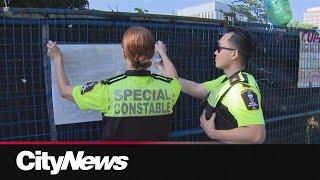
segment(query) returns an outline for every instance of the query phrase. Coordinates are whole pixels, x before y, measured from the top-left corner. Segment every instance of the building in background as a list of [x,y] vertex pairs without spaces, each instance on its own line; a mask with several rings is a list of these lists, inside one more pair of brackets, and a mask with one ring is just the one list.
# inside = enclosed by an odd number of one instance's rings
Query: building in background
[[[177,15],[180,16],[187,16],[203,18],[218,19],[224,19],[224,16],[222,12],[221,11],[228,13],[232,12],[231,11],[231,9],[229,5],[225,3],[218,1],[214,1],[212,2],[203,4],[195,6],[193,6],[182,9],[177,10]],[[236,14],[236,19],[240,21],[247,21],[248,18],[242,15],[238,14]]]
[[310,8],[304,13],[303,22],[306,23],[318,26],[319,28],[320,26],[320,7],[313,7],[315,8]]

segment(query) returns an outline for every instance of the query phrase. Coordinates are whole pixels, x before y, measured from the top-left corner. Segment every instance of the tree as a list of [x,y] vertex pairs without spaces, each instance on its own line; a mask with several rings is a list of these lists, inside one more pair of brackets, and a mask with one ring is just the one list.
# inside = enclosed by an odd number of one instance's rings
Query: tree
[[4,0],[7,2],[1,2],[1,4],[3,7],[7,4],[8,7],[12,7],[29,8],[65,8],[69,9],[76,8],[88,8],[89,4],[90,3],[86,0]]
[[298,21],[295,21],[290,23],[289,22],[288,27],[298,28],[305,29],[316,29],[317,27],[318,26],[314,25]]
[[232,11],[245,16],[246,17],[247,17],[249,22],[257,22],[266,23],[268,22],[267,13],[263,3],[261,0],[234,0],[230,5]]
[[145,9],[143,10],[140,8],[134,8],[134,12],[135,10],[137,14],[140,15],[144,15],[144,14],[149,12],[149,11]]

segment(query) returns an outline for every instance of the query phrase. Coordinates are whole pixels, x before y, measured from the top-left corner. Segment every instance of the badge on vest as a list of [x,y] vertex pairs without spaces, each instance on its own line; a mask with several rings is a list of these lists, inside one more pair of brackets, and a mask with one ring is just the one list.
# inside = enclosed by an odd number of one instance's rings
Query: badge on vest
[[241,96],[242,94],[242,99],[243,99],[248,110],[257,110],[259,109],[259,105],[258,101],[257,94],[251,90],[244,90],[243,92],[242,90]]
[[96,84],[99,82],[97,81],[93,82],[90,82],[84,85],[83,86],[81,90],[81,95],[85,94],[87,92],[91,91]]

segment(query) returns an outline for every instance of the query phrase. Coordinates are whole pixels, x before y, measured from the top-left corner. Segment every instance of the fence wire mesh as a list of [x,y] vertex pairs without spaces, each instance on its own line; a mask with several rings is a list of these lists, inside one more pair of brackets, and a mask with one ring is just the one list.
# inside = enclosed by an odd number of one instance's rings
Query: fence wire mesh
[[[140,25],[150,29],[157,40],[161,40],[168,46],[168,54],[181,77],[198,82],[203,82],[219,76],[223,73],[214,67],[214,50],[217,45],[217,41],[226,30],[223,21],[172,16],[146,15],[141,16],[136,14],[122,13],[110,13],[97,11],[54,10],[49,9],[12,9],[8,12],[1,11],[0,31],[0,140],[11,141],[21,140],[26,141],[56,140],[63,141],[100,140],[102,128],[102,121],[58,125],[54,125],[51,85],[50,61],[45,53],[45,46],[48,39],[56,41],[60,44],[120,44],[122,36],[127,28],[133,25]],[[253,56],[248,63],[247,71],[256,77],[261,91],[262,99],[262,106],[266,120],[267,136],[265,143],[319,143],[319,115],[320,101],[319,88],[315,87],[305,88],[298,88],[297,84],[299,76],[299,62],[300,38],[299,31],[295,29],[270,29],[267,25],[248,23],[240,23],[239,25],[247,29],[253,37],[255,44]],[[182,93],[175,107],[175,118],[171,123],[171,141],[202,141],[207,139],[199,127],[200,101]],[[314,54],[319,57],[319,50]]]

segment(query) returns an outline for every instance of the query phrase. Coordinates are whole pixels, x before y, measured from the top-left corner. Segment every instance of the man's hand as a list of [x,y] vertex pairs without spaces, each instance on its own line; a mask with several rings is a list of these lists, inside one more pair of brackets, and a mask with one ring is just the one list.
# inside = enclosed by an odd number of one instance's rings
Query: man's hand
[[215,129],[215,125],[214,121],[216,117],[216,113],[213,113],[210,119],[206,121],[205,113],[205,109],[200,117],[200,125],[209,138],[212,139],[217,140],[223,143],[230,144],[260,144],[264,142],[266,134],[264,125],[250,125],[231,129],[227,130],[219,130]]
[[216,117],[216,113],[213,113],[209,120],[206,120],[205,113],[205,109],[200,117],[200,126],[204,131],[211,139],[215,139],[214,137],[215,129],[216,131],[215,127],[215,123],[214,121]]
[[51,59],[55,62],[64,60],[63,59],[63,55],[60,49],[57,45],[56,42],[48,41],[47,45],[48,51],[47,50],[47,55],[51,57]]

